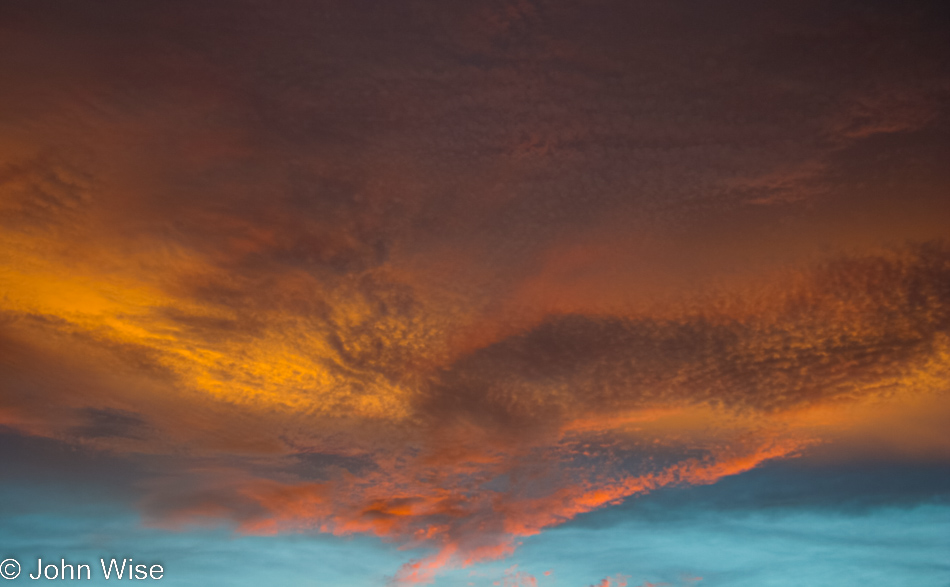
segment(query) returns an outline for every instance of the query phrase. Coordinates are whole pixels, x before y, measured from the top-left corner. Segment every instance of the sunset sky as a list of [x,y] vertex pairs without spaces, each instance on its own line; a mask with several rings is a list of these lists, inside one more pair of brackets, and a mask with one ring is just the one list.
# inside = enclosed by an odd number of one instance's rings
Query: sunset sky
[[0,556],[23,563],[22,585],[41,559],[85,562],[117,556],[165,566],[163,583],[176,586],[741,587],[950,586],[950,3],[934,0],[629,0],[1,0],[0,5]]

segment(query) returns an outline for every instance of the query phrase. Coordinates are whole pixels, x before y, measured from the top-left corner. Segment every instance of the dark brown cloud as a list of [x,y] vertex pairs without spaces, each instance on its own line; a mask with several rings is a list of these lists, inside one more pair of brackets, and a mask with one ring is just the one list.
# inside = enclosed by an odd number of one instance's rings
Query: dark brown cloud
[[433,557],[406,565],[398,580],[426,580],[442,567],[506,555],[523,537],[587,511],[668,485],[709,483],[834,438],[847,453],[879,427],[921,433],[873,437],[899,454],[946,454],[930,413],[945,413],[950,317],[950,255],[942,239],[950,222],[947,203],[950,72],[946,9],[938,2],[739,3],[490,1],[468,2],[120,2],[4,2],[0,12],[0,370],[0,423],[22,432],[125,454],[170,458],[150,473],[137,496],[155,524],[226,520],[246,531],[366,532],[434,550]]
[[572,315],[553,317],[533,328],[471,353],[443,371],[420,407],[439,421],[466,418],[499,431],[531,432],[530,422],[546,425],[591,413],[607,414],[681,403],[708,403],[735,408],[767,411],[887,391],[871,383],[897,379],[930,360],[944,342],[950,323],[950,255],[944,245],[926,245],[891,255],[837,260],[804,275],[789,275],[784,282],[752,295],[744,291],[668,320]]

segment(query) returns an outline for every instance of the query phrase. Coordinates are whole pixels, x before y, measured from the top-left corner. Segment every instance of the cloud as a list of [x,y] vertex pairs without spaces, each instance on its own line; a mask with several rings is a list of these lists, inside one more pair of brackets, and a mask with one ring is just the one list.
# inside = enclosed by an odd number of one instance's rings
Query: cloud
[[538,580],[531,574],[518,570],[517,564],[505,569],[503,578],[498,581],[494,581],[493,584],[502,587],[538,587]]
[[[172,527],[225,522],[249,534],[313,531],[342,535],[365,532],[434,553],[407,565],[394,576],[397,582],[427,582],[442,570],[511,555],[521,539],[590,511],[665,487],[708,484],[750,470],[769,460],[794,456],[837,431],[840,421],[823,422],[811,415],[815,409],[848,411],[852,405],[940,396],[945,369],[947,252],[941,245],[926,245],[875,256],[844,258],[725,299],[698,300],[677,318],[558,316],[462,356],[405,387],[400,416],[381,419],[358,403],[332,420],[323,413],[269,412],[267,399],[229,404],[195,394],[201,382],[179,367],[172,378],[151,378],[137,367],[130,370],[146,391],[157,385],[192,387],[175,402],[186,401],[191,415],[163,400],[102,407],[104,398],[119,403],[126,393],[118,386],[84,394],[59,408],[64,427],[28,402],[7,404],[14,412],[27,410],[47,435],[68,439],[73,434],[115,449],[162,452],[186,445],[195,456],[143,484],[142,506],[153,524]],[[89,351],[124,367],[131,347],[111,346],[99,335],[86,340]],[[350,354],[348,385],[357,385],[366,371],[386,375],[377,362],[357,363]],[[35,358],[23,357],[5,366],[24,381],[35,381]],[[51,324],[20,318],[14,331],[24,336]],[[309,461],[327,464],[316,477],[299,466],[304,454]],[[194,330],[178,330],[179,340],[216,340]],[[65,320],[55,323],[74,339],[76,326]],[[323,421],[328,428],[305,433],[306,423]],[[14,417],[10,424],[30,431],[30,420]],[[259,344],[262,334],[247,334],[243,344]],[[160,366],[169,347],[161,345],[155,355]],[[33,384],[33,388],[55,393],[56,386]],[[92,381],[105,376],[83,367]],[[368,435],[363,426],[376,421],[376,430]],[[253,429],[234,428],[253,420]],[[243,351],[252,361],[257,349]]]
[[945,289],[949,274],[945,249],[926,246],[907,255],[843,259],[756,294],[763,297],[756,300],[731,299],[724,301],[745,314],[709,313],[709,308],[697,309],[675,319],[660,320],[570,315],[553,317],[531,329],[472,352],[441,373],[419,407],[435,421],[454,426],[461,420],[494,429],[497,434],[512,435],[591,414],[607,417],[628,410],[710,402],[730,408],[769,411],[842,398],[877,394],[886,380],[896,382],[917,365],[924,365],[943,346],[948,319]]
[[426,582],[447,569],[511,555],[523,539],[586,513],[664,488],[708,484],[830,443],[846,455],[871,442],[903,458],[945,458],[947,447],[935,414],[945,414],[950,320],[950,251],[934,238],[945,233],[947,176],[936,145],[945,142],[946,50],[931,7],[800,4],[689,8],[669,2],[577,4],[529,1],[362,6],[332,1],[306,8],[298,3],[127,7],[122,1],[102,0],[89,7],[11,2],[0,11],[0,75],[13,81],[0,100],[0,423],[18,432],[148,462],[133,493],[150,524],[172,527],[221,523],[247,533],[311,532],[369,534],[426,552],[394,573],[398,582]]
[[[631,577],[617,573],[616,577],[607,577],[595,585],[590,587],[626,587],[628,584],[627,580]],[[642,587],[650,587],[654,584],[647,583]]]

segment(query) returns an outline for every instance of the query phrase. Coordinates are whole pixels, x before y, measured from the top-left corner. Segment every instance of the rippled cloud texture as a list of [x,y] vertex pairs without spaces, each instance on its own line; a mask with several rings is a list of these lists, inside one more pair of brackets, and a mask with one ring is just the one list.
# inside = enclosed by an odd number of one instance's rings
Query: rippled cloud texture
[[[548,2],[543,0],[452,2],[71,2],[14,0],[0,9],[0,423],[23,459],[39,439],[124,461],[132,478],[120,491],[148,525],[185,534],[223,527],[251,535],[370,535],[414,553],[379,572],[395,583],[435,582],[463,568],[495,585],[553,585],[558,572],[531,573],[514,565],[488,579],[477,569],[511,558],[526,540],[598,509],[632,520],[641,513],[620,503],[734,477],[772,461],[925,463],[932,472],[950,461],[950,246],[945,239],[950,227],[950,12],[938,2]],[[605,587],[647,585],[619,561],[583,580]],[[41,451],[36,459],[52,472],[65,465]],[[684,568],[681,585],[701,582]],[[602,529],[605,550],[616,532]]]

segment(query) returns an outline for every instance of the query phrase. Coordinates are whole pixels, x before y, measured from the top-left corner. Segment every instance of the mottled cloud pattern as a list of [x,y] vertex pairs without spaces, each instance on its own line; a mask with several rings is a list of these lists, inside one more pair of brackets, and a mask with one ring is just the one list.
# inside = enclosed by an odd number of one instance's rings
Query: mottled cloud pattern
[[[871,448],[905,459],[948,459],[950,445],[939,424],[950,411],[950,247],[947,243],[950,70],[946,7],[932,2],[713,4],[531,1],[426,2],[128,3],[100,0],[87,3],[7,1],[0,14],[0,300],[0,425],[20,435],[42,437],[143,462],[133,498],[150,524],[175,529],[224,524],[246,533],[369,534],[431,554],[389,571],[393,582],[431,582],[443,571],[510,556],[524,539],[586,513],[668,487],[711,484],[769,461],[825,451],[844,459]],[[514,566],[500,585],[546,584]],[[606,568],[599,586],[623,586],[636,581]]]

